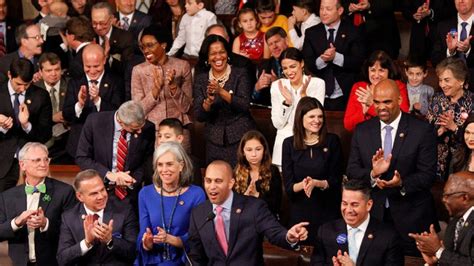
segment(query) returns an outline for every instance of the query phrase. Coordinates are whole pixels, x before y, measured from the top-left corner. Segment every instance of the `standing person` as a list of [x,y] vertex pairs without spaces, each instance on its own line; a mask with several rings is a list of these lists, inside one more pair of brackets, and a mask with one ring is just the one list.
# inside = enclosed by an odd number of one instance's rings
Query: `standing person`
[[237,153],[237,164],[234,170],[235,181],[235,185],[234,189],[237,193],[262,199],[266,202],[270,210],[275,217],[279,218],[282,195],[282,181],[279,168],[272,164],[270,152],[266,139],[259,131],[251,130],[246,133],[241,139]]
[[259,61],[262,59],[266,59],[270,57],[270,52],[264,38],[265,34],[261,31],[257,27],[259,23],[257,17],[257,15],[253,9],[248,8],[244,8],[238,11],[237,17],[237,29],[240,34],[234,39],[232,52],[238,54],[239,54],[248,58],[254,61]]
[[224,160],[232,165],[236,165],[236,154],[239,142],[242,136],[249,130],[255,127],[254,122],[249,112],[250,100],[250,96],[252,88],[246,70],[231,66],[229,60],[231,53],[231,49],[229,44],[223,37],[215,35],[209,35],[204,41],[200,53],[200,60],[208,62],[201,65],[207,65],[208,71],[197,75],[194,81],[193,95],[194,97],[194,110],[196,119],[201,122],[206,122],[205,126],[206,138],[206,162],[208,163],[217,159]]
[[193,265],[207,265],[212,264],[221,265],[225,264],[234,265],[264,265],[262,244],[264,236],[273,244],[289,249],[296,246],[298,242],[307,239],[308,233],[305,227],[308,223],[304,222],[297,224],[288,230],[279,224],[266,205],[264,201],[232,192],[235,181],[232,175],[232,167],[224,161],[214,161],[207,167],[205,177],[205,189],[209,199],[192,210],[190,221],[189,235],[193,236],[188,239],[190,250],[188,255]]
[[5,54],[13,52],[18,49],[18,45],[15,39],[15,31],[18,24],[18,21],[8,14],[8,5],[7,0],[0,0],[0,32],[4,35],[0,38],[3,42],[3,44],[0,44],[0,58],[4,56]]
[[61,219],[60,238],[57,253],[57,258],[59,265],[95,265],[99,264],[127,266],[131,264],[135,258],[135,242],[137,238],[138,223],[135,215],[131,207],[127,205],[117,205],[113,202],[108,200],[108,195],[102,179],[97,171],[89,169],[79,172],[74,179],[74,188],[76,192],[76,197],[80,202],[63,214]]
[[14,265],[26,266],[30,265],[49,266],[58,265],[55,255],[58,247],[60,219],[63,212],[75,204],[74,190],[69,185],[48,177],[50,157],[49,159],[47,146],[37,142],[27,142],[19,152],[19,165],[24,174],[25,184],[14,187],[0,194],[0,240],[8,240],[8,253]]
[[[292,15],[288,19],[288,24],[289,34],[294,47],[301,50],[303,48],[303,44],[305,37],[305,30],[320,23],[321,21],[319,17],[315,14],[314,9],[314,5],[315,5],[313,0],[298,0],[293,4],[293,8]],[[299,31],[301,32],[301,36],[298,36],[295,26],[298,24],[299,26]]]
[[316,98],[304,97],[298,103],[294,117],[293,136],[286,138],[283,143],[282,164],[285,189],[289,199],[290,211],[289,225],[297,224],[302,221],[306,221],[310,223],[308,227],[309,237],[306,243],[310,245],[314,244],[316,233],[320,225],[326,222],[337,219],[340,215],[338,209],[340,202],[340,188],[342,180],[341,164],[342,160],[342,149],[338,136],[327,132],[326,119],[323,106]]
[[307,96],[317,98],[323,105],[325,100],[325,85],[323,80],[314,77],[308,76],[304,74],[304,67],[303,54],[297,48],[287,48],[281,55],[279,60],[286,78],[284,78],[274,81],[271,86],[271,92],[272,106],[271,117],[273,125],[277,130],[277,133],[273,150],[273,163],[279,167],[282,165],[282,144],[285,139],[292,135],[296,107],[300,99]]
[[[165,29],[157,26],[150,26],[143,30],[140,41],[140,48],[145,58],[146,62],[140,64],[134,67],[132,72],[131,95],[133,100],[140,102],[149,120],[154,123],[157,129],[162,120],[168,118],[177,118],[186,126],[191,124],[190,110],[192,102],[192,81],[191,68],[188,62],[174,57],[170,57],[166,55],[166,51],[170,48],[172,41],[171,37]],[[187,151],[191,151],[190,133],[187,127],[184,132],[185,136],[183,144]]]
[[434,93],[434,89],[429,85],[425,84],[424,81],[428,74],[428,68],[427,70],[426,60],[414,55],[410,55],[404,64],[405,72],[407,79],[407,88],[410,105],[409,111],[417,115],[421,115],[425,116],[427,114],[431,99]]
[[73,17],[68,20],[66,24],[66,30],[65,37],[66,43],[64,43],[70,51],[69,64],[67,74],[69,78],[79,79],[83,77],[84,73],[83,56],[84,47],[94,41],[95,33],[92,27],[91,22],[86,18],[81,16],[79,17]]
[[18,152],[26,142],[38,142],[45,143],[52,137],[52,112],[51,101],[47,92],[37,86],[31,85],[34,72],[33,64],[29,60],[21,58],[13,61],[8,72],[9,80],[0,86],[0,146],[2,150],[0,154],[0,192],[4,191],[16,185],[19,177]]
[[370,182],[373,188],[372,195],[374,203],[371,212],[372,216],[384,222],[393,224],[402,237],[402,245],[405,255],[420,256],[414,241],[408,237],[408,233],[428,231],[430,224],[435,224],[439,231],[431,188],[436,178],[436,135],[431,125],[399,110],[402,102],[397,83],[389,79],[382,81],[375,87],[373,99],[377,116],[358,125],[353,134],[347,172],[349,179],[362,179]]
[[118,11],[114,14],[117,18],[122,29],[129,32],[133,34],[133,41],[134,47],[138,47],[138,42],[140,32],[145,28],[151,25],[152,21],[152,17],[140,11],[135,9],[136,4],[137,0],[114,0]]
[[202,188],[191,184],[191,176],[193,172],[192,162],[180,144],[176,142],[167,142],[161,144],[155,151],[153,160],[155,171],[153,178],[153,184],[146,186],[140,191],[139,200],[139,219],[140,229],[137,242],[138,257],[136,261],[138,265],[183,265],[186,261],[185,254],[188,238],[191,237],[188,233],[191,212],[194,207],[205,201],[205,195]]

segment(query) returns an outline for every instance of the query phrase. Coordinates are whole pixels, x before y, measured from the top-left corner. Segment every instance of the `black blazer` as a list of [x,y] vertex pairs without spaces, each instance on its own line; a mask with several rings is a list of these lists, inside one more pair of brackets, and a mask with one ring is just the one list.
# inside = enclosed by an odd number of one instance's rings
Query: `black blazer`
[[276,218],[272,215],[264,201],[256,198],[240,195],[234,192],[230,221],[230,235],[228,238],[228,254],[226,257],[217,240],[213,220],[209,218],[212,211],[212,205],[209,200],[205,202],[193,209],[190,220],[189,237],[188,242],[190,250],[188,255],[193,265],[263,265],[263,249],[262,245],[264,236],[273,244],[289,249],[290,247],[286,240],[287,230],[277,222]]
[[[77,146],[79,140],[82,127],[86,119],[89,114],[97,112],[97,108],[89,98],[86,99],[85,105],[79,118],[76,117],[75,110],[75,105],[78,101],[78,94],[82,85],[84,85],[88,88],[89,84],[85,75],[83,75],[81,79],[71,79],[68,85],[68,89],[66,93],[66,97],[63,108],[63,115],[65,120],[71,124],[71,129],[66,149],[70,156],[75,157]],[[106,70],[99,85],[99,92],[101,99],[100,111],[109,111],[118,109],[123,101],[124,95],[124,85],[120,77],[112,75],[109,71]]]
[[[20,58],[18,49],[0,58],[0,84],[2,84],[8,81],[8,76],[7,74],[10,69],[10,66],[12,62]],[[37,72],[39,68],[38,63],[38,57],[35,57],[34,64],[34,71]]]
[[[112,25],[112,30],[109,41],[110,45],[109,58],[107,58],[106,65],[109,66],[109,61],[110,57],[114,58],[110,67],[111,71],[116,75],[123,77],[126,69],[126,66],[133,56],[134,52],[133,44],[134,42],[133,34],[129,32],[116,27]],[[95,42],[100,43],[98,37]]]
[[330,62],[325,68],[318,70],[316,66],[316,60],[325,50],[329,48],[327,34],[324,24],[321,23],[307,29],[305,34],[305,38],[302,51],[304,55],[305,65],[307,69],[314,75],[323,79],[327,84],[328,78],[328,71],[332,68],[333,76],[337,81],[341,88],[346,99],[348,98],[352,86],[364,60],[365,53],[365,49],[358,32],[349,21],[341,20],[335,39],[334,43],[337,52],[342,54],[344,58],[343,68]]
[[6,42],[6,49],[7,53],[10,53],[16,51],[18,48],[18,44],[16,43],[15,36],[15,30],[19,23],[17,21],[10,18],[8,18],[5,20],[6,26],[6,34],[5,38]]
[[459,234],[456,250],[454,248],[454,236],[456,224],[460,217],[451,219],[446,229],[444,240],[444,245],[445,249],[442,254],[439,261],[439,265],[472,265],[474,261],[474,210],[466,220],[463,228]]
[[84,238],[83,217],[86,213],[83,203],[78,203],[71,209],[63,214],[61,223],[59,245],[57,253],[57,258],[59,265],[131,265],[135,257],[135,244],[137,239],[138,229],[138,225],[137,218],[129,205],[115,205],[109,200],[104,211],[103,223],[108,223],[113,218],[113,249],[108,249],[104,243],[97,244],[83,256],[81,256],[80,243]]
[[72,79],[79,79],[83,77],[85,73],[84,69],[82,56],[85,45],[78,51],[69,51],[68,55],[69,59],[68,63],[67,76]]
[[[382,190],[377,187],[373,187],[372,194],[374,203],[370,214],[375,218],[383,220],[386,199],[388,198],[395,227],[403,239],[414,244],[413,240],[408,237],[408,233],[429,231],[430,224],[435,224],[439,231],[439,226],[435,211],[433,198],[430,190],[435,180],[437,157],[436,135],[431,125],[424,121],[419,120],[406,113],[402,113],[393,146],[391,163],[387,172],[381,176],[381,179],[388,180],[392,179],[395,169],[399,172],[403,182],[403,188],[391,188]],[[349,178],[356,178],[369,180],[372,167],[371,159],[377,150],[382,147],[381,140],[381,129],[379,117],[375,117],[356,126],[352,139],[351,150],[348,163],[347,172]]]
[[[133,14],[132,19],[129,23],[128,33],[129,32],[133,34],[133,41],[134,45],[138,48],[137,43],[138,45],[138,37],[140,32],[145,28],[151,25],[152,19],[152,17],[138,10],[135,10]],[[119,12],[116,12],[115,15],[118,21],[119,19],[120,21],[120,16]]]
[[[356,265],[361,266],[383,265],[404,266],[404,258],[400,243],[400,239],[398,233],[389,225],[383,224],[376,219],[371,217],[360,247]],[[337,255],[338,249],[343,252],[348,252],[347,230],[347,226],[343,219],[331,222],[323,225],[319,228],[314,249],[311,258],[311,265],[333,265],[332,261],[332,257]],[[337,241],[338,237],[344,234],[346,237],[346,241]]]
[[[2,151],[0,154],[0,178],[3,178],[10,168],[13,162],[15,152],[27,142],[32,142],[30,141],[45,143],[52,137],[52,110],[51,101],[49,95],[45,90],[32,85],[31,84],[25,93],[25,102],[28,108],[29,114],[29,121],[32,126],[31,130],[28,134],[19,126],[17,127],[13,126],[6,134],[0,133],[0,146]],[[13,118],[15,116],[11,99],[8,89],[8,82],[0,86],[0,114]]]
[[[76,202],[74,190],[71,186],[60,181],[46,177],[45,181],[46,189],[46,193],[42,193],[40,197],[39,205],[44,211],[45,216],[49,219],[48,231],[41,233],[38,228],[35,232],[35,245],[36,261],[38,265],[58,265],[55,256],[58,247],[60,220],[62,213],[66,210],[71,208]],[[0,241],[8,240],[9,246],[9,255],[13,262],[13,265],[27,265],[28,259],[28,231],[26,225],[14,232],[11,227],[11,221],[27,209],[26,195],[24,189],[25,185],[19,185],[8,190],[0,194]],[[49,195],[50,200],[48,201],[46,195]]]

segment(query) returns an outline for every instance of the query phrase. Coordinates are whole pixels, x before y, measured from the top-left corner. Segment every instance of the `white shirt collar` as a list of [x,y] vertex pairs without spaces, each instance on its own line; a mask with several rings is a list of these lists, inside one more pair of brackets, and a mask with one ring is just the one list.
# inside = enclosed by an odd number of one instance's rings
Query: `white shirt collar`
[[[219,206],[221,206],[225,209],[227,210],[231,210],[233,201],[233,193],[231,190],[230,193],[228,197],[224,202],[224,203]],[[214,204],[213,205],[213,211],[216,212],[216,210],[215,210],[218,205]]]
[[459,14],[458,12],[457,17],[458,24],[459,24],[463,22],[467,22],[469,26],[470,25],[471,25],[474,19],[474,13],[472,14],[471,15],[466,21],[462,20],[462,19]]
[[337,32],[341,22],[341,20],[340,20],[333,25],[335,26],[330,27],[326,25],[324,25],[326,30],[327,32],[329,28],[335,29],[335,32]]
[[474,212],[474,206],[471,206],[464,214],[462,217],[464,221],[465,222],[466,222],[472,212],[473,210]]
[[130,24],[132,23],[132,19],[135,12],[129,13],[131,14],[126,15],[120,12],[119,13],[120,21],[123,21],[123,18],[126,17],[128,18],[128,23]]
[[92,42],[84,42],[80,44],[79,45],[76,49],[76,53],[85,46],[91,43]]
[[[357,227],[355,228],[357,228],[364,233],[366,232],[370,219],[370,214],[368,214],[367,218]],[[352,229],[354,228],[346,224],[347,231],[351,230]]]
[[[35,186],[41,185],[39,184],[44,184],[45,182],[45,178],[43,178],[42,181],[41,181]],[[25,179],[25,183],[26,185],[30,185],[27,181],[27,179]]]
[[382,120],[380,120],[381,130],[383,130],[385,126],[390,125],[395,131],[395,133],[398,128],[399,123],[401,118],[402,112],[401,110],[397,118],[389,124],[384,123]]
[[84,208],[86,212],[86,214],[91,215],[95,214],[99,215],[99,217],[103,219],[104,211],[104,209],[101,210],[97,212],[95,212],[87,208],[85,204],[83,204]]

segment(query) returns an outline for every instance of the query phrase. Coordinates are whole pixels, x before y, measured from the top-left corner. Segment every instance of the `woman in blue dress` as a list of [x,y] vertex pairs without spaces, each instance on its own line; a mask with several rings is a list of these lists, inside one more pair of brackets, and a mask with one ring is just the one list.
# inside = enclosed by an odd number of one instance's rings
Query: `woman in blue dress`
[[175,142],[161,143],[154,153],[153,159],[155,172],[153,179],[153,184],[144,187],[139,194],[139,214],[140,230],[137,242],[138,257],[135,265],[185,265],[185,250],[188,237],[189,219],[193,208],[206,200],[202,188],[189,184],[192,171],[192,163],[181,145]]

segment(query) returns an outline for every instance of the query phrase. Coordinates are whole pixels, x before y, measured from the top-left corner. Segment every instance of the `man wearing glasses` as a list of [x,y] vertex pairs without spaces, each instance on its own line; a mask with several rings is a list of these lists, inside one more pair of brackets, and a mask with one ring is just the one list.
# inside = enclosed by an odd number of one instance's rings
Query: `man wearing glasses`
[[16,185],[19,175],[18,157],[18,152],[26,142],[34,141],[45,143],[51,138],[52,132],[52,104],[48,92],[31,84],[33,77],[34,71],[32,63],[26,59],[21,58],[14,60],[8,73],[9,80],[0,86],[0,145],[1,149],[0,156],[0,192],[4,191]]
[[[144,169],[148,158],[152,156],[154,150],[155,138],[155,126],[150,122],[146,120],[144,110],[138,102],[128,101],[121,105],[117,111],[102,112],[93,114],[89,116],[84,125],[79,142],[76,157],[76,163],[80,166],[81,170],[90,169],[96,170],[104,181],[113,199],[129,201],[136,208],[138,192],[144,178],[149,178],[151,181],[151,177],[144,177]],[[151,173],[151,170],[147,170],[146,173]]]
[[57,265],[55,253],[58,247],[60,222],[62,213],[73,206],[75,202],[74,191],[71,186],[62,182],[48,177],[50,160],[46,146],[37,142],[28,142],[19,152],[19,164],[25,179],[25,183],[10,189],[0,194],[0,239],[9,241],[9,255],[14,265]]
[[451,174],[445,185],[442,201],[452,218],[447,226],[443,242],[441,242],[432,225],[429,233],[426,232],[418,234],[413,233],[408,235],[416,240],[417,249],[421,252],[426,263],[430,265],[473,265],[474,261],[474,178],[474,173],[466,171]]
[[28,59],[33,65],[36,73],[38,69],[37,62],[38,57],[42,52],[43,38],[40,32],[40,27],[36,24],[22,24],[17,28],[15,37],[16,41],[19,45],[18,50],[11,53],[6,54],[4,57],[0,58],[0,83],[6,82],[8,78],[7,73],[9,69],[12,62],[17,59],[22,58]]

